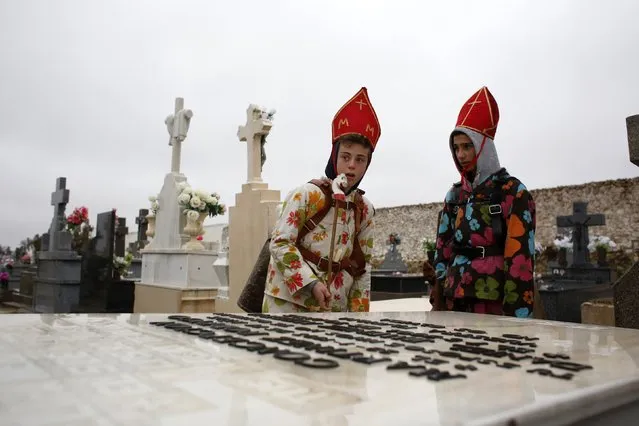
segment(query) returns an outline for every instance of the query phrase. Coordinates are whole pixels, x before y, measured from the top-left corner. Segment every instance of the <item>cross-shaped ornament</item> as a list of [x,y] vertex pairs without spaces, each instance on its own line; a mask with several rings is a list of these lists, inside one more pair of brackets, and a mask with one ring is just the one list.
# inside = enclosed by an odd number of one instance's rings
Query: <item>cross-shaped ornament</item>
[[239,126],[237,134],[240,141],[247,143],[247,183],[262,182],[261,174],[262,142],[262,138],[268,136],[272,127],[272,117],[274,112],[267,113],[257,105],[251,104],[247,109],[247,120],[245,126]]
[[573,202],[573,216],[563,216],[557,217],[557,227],[573,227],[573,233],[572,237],[573,243],[573,266],[583,266],[588,264],[589,258],[588,243],[589,245],[589,226],[601,226],[605,225],[605,216],[601,214],[595,214],[591,215],[587,213],[587,202]]
[[56,247],[57,232],[64,230],[64,224],[65,216],[64,214],[66,206],[69,200],[69,191],[66,187],[66,177],[59,177],[56,181],[56,191],[51,193],[51,205],[54,206],[54,213],[49,233],[50,237],[49,247],[55,248]]
[[186,139],[190,124],[191,119],[193,115],[192,111],[188,109],[184,109],[184,98],[176,98],[175,105],[174,114],[170,115],[165,119],[165,123],[170,136],[168,145],[173,147],[172,148],[171,173],[180,173],[181,151],[181,143]]
[[360,99],[360,100],[356,102],[359,106],[360,107],[360,111],[362,110],[363,106],[367,105],[364,101]]

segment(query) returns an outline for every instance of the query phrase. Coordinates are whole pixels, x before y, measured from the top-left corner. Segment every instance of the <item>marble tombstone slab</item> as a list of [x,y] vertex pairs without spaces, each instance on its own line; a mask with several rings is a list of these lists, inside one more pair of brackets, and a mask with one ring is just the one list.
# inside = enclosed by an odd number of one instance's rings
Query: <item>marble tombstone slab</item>
[[581,421],[639,400],[639,330],[441,312],[349,314],[335,313],[288,316],[219,314],[182,316],[125,314],[48,314],[4,315],[0,320],[0,416],[3,424],[127,425],[394,425],[561,425]]

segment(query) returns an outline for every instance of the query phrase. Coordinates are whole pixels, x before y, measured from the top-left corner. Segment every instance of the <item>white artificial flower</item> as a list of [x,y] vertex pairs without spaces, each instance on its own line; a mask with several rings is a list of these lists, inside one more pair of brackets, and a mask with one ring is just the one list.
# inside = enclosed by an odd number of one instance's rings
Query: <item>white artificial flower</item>
[[214,196],[211,195],[207,201],[208,203],[213,205],[217,205],[219,200]]
[[180,191],[183,191],[187,186],[188,188],[188,184],[186,182],[182,182],[178,184],[177,187]]
[[183,188],[181,192],[183,193],[181,194],[193,194],[193,189],[191,187],[187,186]]
[[199,218],[199,214],[197,211],[193,210],[188,210],[187,213],[187,217],[191,220],[196,220]]
[[151,209],[155,211],[159,210],[159,205],[158,201],[153,201],[151,208]]
[[149,201],[153,203],[154,202],[158,199],[157,198],[156,196],[151,196],[147,199],[149,199]]
[[187,206],[189,205],[191,198],[189,194],[182,193],[178,198],[178,202],[180,205]]
[[202,205],[202,203],[201,199],[197,196],[193,196],[190,201],[190,206],[197,209],[198,208]]

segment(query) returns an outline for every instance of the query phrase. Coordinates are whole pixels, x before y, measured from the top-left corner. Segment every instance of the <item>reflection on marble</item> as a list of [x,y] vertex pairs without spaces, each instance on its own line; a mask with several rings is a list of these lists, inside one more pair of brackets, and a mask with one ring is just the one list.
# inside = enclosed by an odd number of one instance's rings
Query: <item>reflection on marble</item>
[[[0,321],[0,416],[3,424],[118,425],[122,424],[205,425],[382,425],[451,424],[500,425],[514,419],[518,424],[559,424],[576,420],[639,398],[639,330],[444,312],[389,312],[362,314],[313,314],[312,318],[337,319],[347,317],[376,321],[387,319],[444,325],[452,332],[455,327],[482,330],[494,337],[511,334],[540,338],[534,356],[546,353],[565,354],[574,362],[591,365],[594,369],[576,372],[572,380],[555,379],[525,372],[533,368],[550,368],[546,365],[531,365],[531,360],[521,361],[521,368],[507,369],[456,360],[433,368],[467,375],[465,379],[434,381],[409,375],[407,370],[387,371],[385,363],[370,366],[309,351],[312,356],[337,360],[341,366],[326,370],[310,369],[281,360],[149,324],[150,321],[165,321],[168,315],[112,314],[91,315],[51,314],[4,315]],[[399,354],[389,355],[393,361],[412,361],[417,352],[398,347]],[[406,344],[427,349],[448,350],[452,343],[438,340],[434,343]],[[362,351],[384,345],[355,342],[340,347]],[[454,364],[476,364],[477,371],[457,371]],[[326,331],[310,324],[314,336],[326,335]],[[268,344],[301,353],[305,351],[273,343]],[[411,332],[428,333],[433,328],[421,327]],[[485,347],[497,349],[498,343],[490,342]],[[559,375],[567,372],[552,367]],[[208,315],[191,315],[203,319]],[[261,337],[248,337],[255,342]]]

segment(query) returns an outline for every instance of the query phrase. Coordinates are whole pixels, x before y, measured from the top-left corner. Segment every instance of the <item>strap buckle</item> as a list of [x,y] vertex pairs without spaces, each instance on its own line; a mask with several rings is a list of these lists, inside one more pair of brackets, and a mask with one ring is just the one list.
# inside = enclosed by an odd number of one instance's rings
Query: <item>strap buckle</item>
[[485,256],[486,251],[484,246],[477,246],[475,247],[481,251],[481,257],[482,259],[486,257]]
[[501,204],[493,204],[489,206],[489,213],[492,215],[497,215],[502,213],[502,209]]

